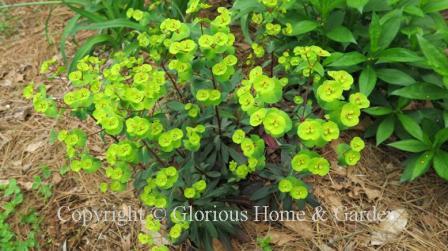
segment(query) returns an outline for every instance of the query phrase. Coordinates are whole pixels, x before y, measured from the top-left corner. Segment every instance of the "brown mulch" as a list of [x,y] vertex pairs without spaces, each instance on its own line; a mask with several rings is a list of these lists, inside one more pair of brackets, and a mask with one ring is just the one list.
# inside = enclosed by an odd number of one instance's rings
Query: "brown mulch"
[[[90,175],[70,173],[60,176],[59,171],[65,165],[63,145],[59,144],[48,145],[50,129],[82,127],[89,133],[95,133],[92,121],[85,123],[76,120],[64,119],[55,121],[33,113],[29,102],[21,97],[22,88],[30,81],[40,82],[38,71],[41,61],[58,55],[58,39],[65,23],[72,15],[69,10],[56,5],[49,21],[50,45],[45,35],[45,23],[51,7],[41,6],[13,9],[10,21],[11,30],[7,37],[0,37],[0,181],[12,178],[19,180],[25,189],[43,165],[47,165],[54,171],[50,181],[54,186],[52,199],[45,201],[28,191],[26,201],[20,210],[25,212],[30,207],[36,208],[43,220],[39,237],[42,250],[55,250],[63,248],[81,250],[128,250],[138,247],[136,237],[141,228],[140,221],[129,222],[122,226],[115,222],[94,223],[83,226],[72,221],[62,222],[58,219],[58,209],[63,207],[72,209],[62,211],[62,217],[67,218],[74,209],[89,208],[136,210],[141,206],[131,189],[122,193],[101,193],[97,185],[106,179],[104,173],[99,172]],[[400,229],[396,236],[379,245],[372,245],[373,233],[382,233],[387,229],[376,222],[337,221],[331,217],[326,221],[313,221],[309,218],[304,222],[245,223],[244,228],[251,240],[246,243],[234,241],[235,250],[255,250],[257,237],[270,236],[275,250],[448,250],[448,184],[440,179],[432,172],[412,183],[402,184],[398,180],[402,171],[402,163],[390,149],[380,149],[372,145],[368,145],[361,163],[355,167],[344,169],[334,164],[330,176],[316,177],[309,180],[321,205],[329,212],[334,208],[345,206],[349,212],[375,209],[379,211],[390,210],[402,213],[400,220],[406,222],[405,227]],[[91,142],[92,148],[101,149],[107,145],[97,136]],[[63,93],[65,86],[50,83],[53,92]],[[312,216],[312,208],[306,207],[306,217]],[[16,227],[18,233],[25,235],[27,230]],[[216,242],[216,250],[223,250]],[[20,1],[5,1],[9,3]]]

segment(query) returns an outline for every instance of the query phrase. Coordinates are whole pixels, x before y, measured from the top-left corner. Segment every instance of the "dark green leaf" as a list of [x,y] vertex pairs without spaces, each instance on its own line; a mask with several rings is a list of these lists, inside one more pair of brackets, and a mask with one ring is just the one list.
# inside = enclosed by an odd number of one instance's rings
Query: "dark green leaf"
[[308,20],[302,20],[304,21],[294,22],[292,25],[292,33],[287,35],[291,36],[295,36],[307,33],[312,31],[316,29],[319,25],[317,22]]
[[[367,59],[364,55],[358,52],[351,52],[343,54],[329,64],[329,66],[338,67],[344,67],[356,65],[366,61]],[[328,58],[329,60],[331,59],[329,58]]]
[[360,92],[368,96],[370,95],[370,94],[373,90],[376,84],[377,80],[377,75],[374,69],[369,65],[360,73],[359,84]]
[[443,75],[448,76],[448,59],[445,53],[423,37],[421,36],[417,36],[420,47],[428,62],[430,66],[432,66],[435,71]]
[[434,137],[434,147],[437,148],[438,148],[447,141],[448,141],[448,128],[444,128],[444,129],[438,131]]
[[184,105],[182,103],[175,100],[168,102],[166,105],[172,110],[180,112],[180,111],[184,111],[185,109],[184,110]]
[[381,52],[379,55],[377,63],[383,63],[404,62],[418,62],[423,60],[423,58],[419,56],[415,52],[408,49],[402,48],[390,48]]
[[398,113],[398,118],[405,130],[411,135],[417,139],[423,141],[423,132],[421,128],[415,120],[407,115],[400,113],[399,115]]
[[65,63],[67,63],[67,60],[65,50],[65,44],[68,38],[76,32],[76,26],[78,21],[81,16],[79,15],[75,15],[77,16],[72,17],[66,24],[63,32],[60,39],[60,43],[59,45],[62,57]]
[[337,42],[344,43],[355,43],[356,45],[356,40],[353,35],[351,31],[347,28],[343,26],[337,26],[335,27],[326,33],[326,35],[328,38]]
[[433,161],[433,166],[437,174],[444,179],[448,181],[448,153],[444,151],[440,150],[435,155]]
[[347,4],[349,7],[357,9],[360,13],[362,13],[364,6],[370,1],[368,0],[347,0]]
[[371,108],[363,109],[363,113],[364,112],[371,115],[376,116],[381,116],[390,114],[394,111],[391,108],[387,107],[369,107]]
[[436,100],[441,99],[448,98],[448,90],[442,88],[431,84],[425,83],[417,83],[412,85],[401,88],[392,92],[391,95],[394,95],[403,97],[411,99],[426,100]]
[[381,33],[379,41],[379,48],[382,49],[388,48],[389,46],[395,38],[397,34],[400,29],[402,17],[401,10],[394,10],[383,16],[383,17],[380,21],[382,29],[381,28]]
[[402,71],[395,69],[379,69],[377,70],[376,70],[378,77],[378,78],[387,83],[392,84],[404,86],[412,85],[413,84],[417,82],[409,75]]
[[272,193],[271,189],[272,188],[268,186],[264,186],[256,191],[256,192],[251,195],[250,199],[253,201],[255,201],[261,199],[265,197],[271,193]]
[[409,5],[405,7],[404,10],[405,13],[419,17],[424,17],[425,15],[425,14],[422,9],[414,5]]
[[135,30],[138,30],[143,31],[144,27],[141,25],[123,18],[119,18],[119,19],[110,20],[102,22],[98,22],[87,25],[75,27],[77,31],[84,30],[97,30],[115,28],[131,28]]
[[240,20],[240,24],[243,35],[246,42],[250,44],[252,43],[252,40],[250,35],[249,28],[248,15],[243,15]]
[[427,13],[437,12],[440,11],[447,10],[448,8],[448,0],[429,0],[431,1],[427,1],[427,3],[423,6],[423,10]]
[[388,144],[388,145],[397,149],[409,152],[415,153],[422,152],[429,149],[431,147],[418,140],[411,139],[407,140],[404,140],[395,142]]
[[375,12],[374,14],[373,12],[372,19],[372,20],[369,26],[369,33],[370,43],[370,48],[371,52],[375,52],[378,51],[379,47],[379,41],[381,34],[381,25],[378,17]]
[[381,144],[383,142],[391,136],[394,131],[395,127],[395,120],[394,116],[388,116],[381,122],[377,130],[376,137],[376,141],[377,145]]
[[400,179],[402,182],[415,180],[416,178],[422,175],[427,171],[429,167],[434,154],[430,151],[427,151],[409,160],[406,166],[405,170]]
[[216,229],[212,222],[208,221],[207,221],[204,223],[208,233],[209,233],[211,237],[216,238],[214,239],[218,238],[218,234]]

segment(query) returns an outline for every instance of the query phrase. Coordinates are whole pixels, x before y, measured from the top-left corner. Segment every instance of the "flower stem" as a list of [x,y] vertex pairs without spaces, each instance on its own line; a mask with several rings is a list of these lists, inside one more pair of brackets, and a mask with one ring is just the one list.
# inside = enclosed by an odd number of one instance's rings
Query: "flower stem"
[[180,91],[180,90],[177,85],[176,81],[174,79],[168,71],[165,66],[163,62],[162,65],[161,63],[162,68],[168,76],[172,83],[178,95],[181,100],[184,100],[184,98]]
[[[221,139],[222,137],[221,120],[219,111],[218,106],[217,104],[214,109],[215,109],[215,113],[217,121],[218,127],[218,132]],[[212,70],[210,69],[211,74],[212,78],[212,82],[215,89],[219,90],[214,76]]]
[[215,106],[215,112],[217,120],[218,126],[218,132],[221,138],[222,138],[221,120],[219,111],[218,106]]
[[300,120],[303,121],[305,120],[305,113],[306,107],[308,100],[309,92],[313,81],[311,76],[310,75],[308,82],[308,86],[304,87],[306,88],[304,97],[303,98],[303,104],[302,109],[303,107],[302,115]]
[[148,144],[147,142],[143,140],[144,141],[142,141],[148,150],[153,156],[162,167],[166,167],[167,166],[165,162],[157,155]]

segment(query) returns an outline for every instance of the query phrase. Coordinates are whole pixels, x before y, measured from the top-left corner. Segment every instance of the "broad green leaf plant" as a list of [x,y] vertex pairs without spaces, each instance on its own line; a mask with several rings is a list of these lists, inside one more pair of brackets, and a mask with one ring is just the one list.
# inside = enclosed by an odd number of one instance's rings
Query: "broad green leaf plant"
[[[99,56],[87,55],[75,60],[67,78],[70,89],[61,97],[51,96],[44,84],[31,84],[24,89],[24,97],[32,100],[35,111],[55,119],[67,115],[74,116],[84,121],[92,120],[102,129],[98,132],[109,144],[102,154],[89,150],[89,142],[94,136],[76,127],[58,131],[57,140],[65,146],[70,168],[74,172],[94,173],[100,170],[107,176],[109,182],[98,184],[101,192],[121,192],[133,184],[144,206],[161,208],[167,210],[167,229],[163,228],[161,220],[149,215],[146,219],[146,229],[154,232],[161,231],[174,244],[179,244],[188,239],[194,246],[211,251],[212,239],[219,239],[228,246],[228,238],[240,231],[237,221],[195,221],[185,217],[190,206],[193,212],[209,210],[218,212],[230,210],[238,211],[243,204],[266,204],[283,208],[296,208],[313,201],[312,184],[305,183],[303,178],[310,175],[323,176],[328,174],[333,162],[345,166],[357,165],[365,145],[361,138],[355,137],[347,142],[340,140],[341,133],[359,124],[362,111],[371,105],[366,95],[356,90],[355,80],[348,71],[328,68],[325,62],[336,59],[340,53],[332,53],[316,45],[265,46],[267,40],[274,41],[283,29],[279,24],[266,25],[263,35],[253,36],[254,55],[242,55],[236,44],[239,34],[232,29],[232,22],[240,12],[218,6],[212,18],[201,18],[196,14],[211,6],[201,1],[189,1],[180,19],[168,11],[166,17],[141,24],[141,18],[151,16],[152,10],[159,8],[156,2],[147,9],[127,8],[126,13],[127,22],[139,23],[143,28],[122,30],[125,43],[134,46],[135,50],[119,50],[112,53],[102,53],[98,49]],[[65,74],[54,59],[43,63],[41,72],[51,78],[58,76],[64,80]],[[154,250],[168,250],[167,246],[156,246],[151,234],[141,233],[137,239]],[[337,160],[327,159],[328,151],[333,151],[330,142],[335,142]],[[273,3],[263,0],[264,5]]]
[[[410,139],[420,133],[418,127],[429,137],[435,137],[437,131],[447,127],[448,71],[448,59],[444,50],[448,44],[448,25],[440,12],[448,9],[448,1],[444,0],[263,0],[236,0],[233,6],[235,20],[239,21],[246,41],[252,44],[252,58],[263,57],[266,49],[272,51],[272,60],[278,58],[278,62],[287,67],[299,64],[293,57],[290,62],[282,63],[291,55],[285,54],[285,49],[291,50],[298,45],[318,45],[332,54],[321,63],[328,70],[346,70],[356,79],[356,90],[369,97],[373,106],[365,111],[375,119],[366,132],[367,137],[376,136],[377,145],[387,141]],[[416,178],[406,175],[413,165],[408,164],[402,181],[408,181]],[[442,143],[437,147],[442,151],[447,151],[447,145]],[[421,175],[425,172],[416,172]]]

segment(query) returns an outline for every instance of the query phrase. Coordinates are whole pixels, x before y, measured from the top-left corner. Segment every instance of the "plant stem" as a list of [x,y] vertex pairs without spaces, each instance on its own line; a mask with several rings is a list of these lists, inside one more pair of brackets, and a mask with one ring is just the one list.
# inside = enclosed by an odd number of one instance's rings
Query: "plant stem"
[[183,100],[184,100],[184,98],[179,89],[176,82],[169,72],[168,71],[165,66],[163,62],[162,65],[161,63],[162,68],[168,76],[172,83],[176,91],[179,96],[180,99]]
[[221,139],[222,137],[221,121],[221,120],[219,111],[218,106],[215,106],[215,112],[218,124],[218,132],[220,136]]
[[301,119],[301,121],[304,121],[305,119],[305,112],[308,99],[309,92],[311,87],[312,81],[313,81],[311,77],[310,77],[308,81],[308,86],[304,87],[306,88],[305,94],[303,100],[303,104],[302,108],[303,108]]
[[165,162],[155,153],[147,143],[147,142],[143,140],[144,141],[142,141],[148,150],[153,156],[154,157],[155,157],[157,161],[161,166],[165,167],[167,166]]
[[[221,139],[222,137],[221,120],[219,111],[218,106],[217,104],[214,109],[215,109],[215,113],[217,121],[218,127],[218,132]],[[210,70],[212,78],[212,82],[215,89],[219,90],[217,85],[216,82],[215,78],[211,69]]]
[[45,5],[61,4],[64,2],[62,1],[44,1],[40,2],[31,2],[19,3],[7,5],[1,5],[0,8],[1,9],[11,8],[22,7],[32,6]]
[[274,62],[275,58],[274,55],[274,51],[272,51],[271,54],[271,58],[270,73],[270,77],[272,78],[274,74]]
[[[109,136],[117,143],[119,142],[119,139],[115,136],[110,134],[106,134]],[[98,124],[98,122],[96,118],[92,116],[94,115],[90,114],[89,113],[90,118],[92,118],[95,122],[95,124]]]
[[176,149],[176,152],[183,158],[187,157],[184,155],[186,154],[184,154],[178,149]]

